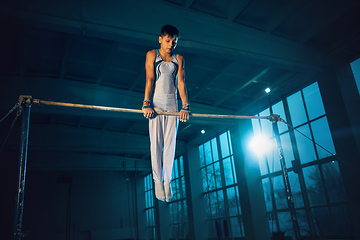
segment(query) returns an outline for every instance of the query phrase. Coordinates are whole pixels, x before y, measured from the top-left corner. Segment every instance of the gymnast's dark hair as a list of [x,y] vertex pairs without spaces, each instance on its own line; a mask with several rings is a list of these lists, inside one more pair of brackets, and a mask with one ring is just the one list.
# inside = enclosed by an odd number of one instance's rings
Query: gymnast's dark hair
[[175,27],[171,25],[166,25],[162,27],[161,32],[161,36],[168,35],[172,37],[178,37],[178,38],[180,37],[179,30]]

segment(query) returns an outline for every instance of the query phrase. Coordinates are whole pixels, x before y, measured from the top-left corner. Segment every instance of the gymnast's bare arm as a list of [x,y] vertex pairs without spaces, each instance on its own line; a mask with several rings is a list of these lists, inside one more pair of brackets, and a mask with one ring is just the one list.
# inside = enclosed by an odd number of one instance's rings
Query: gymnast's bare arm
[[[147,52],[145,65],[146,75],[146,79],[145,92],[143,106],[143,113],[144,117],[148,118],[152,118],[154,115],[154,111],[152,107],[144,108],[144,107],[148,106],[152,106],[151,101],[152,101],[151,97],[153,92],[155,76],[155,73],[154,64],[156,56],[156,51],[154,50],[150,50],[152,51]],[[150,102],[145,102],[148,101]]]
[[[189,109],[189,105],[188,100],[186,87],[185,80],[185,64],[184,59],[181,55],[177,55],[178,63],[179,64],[177,76],[178,77],[177,82],[177,86],[182,102],[182,108],[187,109]],[[181,110],[180,113],[180,121],[187,121],[189,118],[189,111],[183,110]]]

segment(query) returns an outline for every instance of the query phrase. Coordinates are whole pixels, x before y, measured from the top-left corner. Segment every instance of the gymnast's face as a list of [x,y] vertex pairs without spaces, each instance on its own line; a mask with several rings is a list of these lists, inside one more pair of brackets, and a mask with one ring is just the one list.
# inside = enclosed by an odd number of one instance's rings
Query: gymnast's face
[[161,49],[167,53],[172,53],[174,49],[175,49],[177,45],[178,37],[174,36],[175,37],[172,37],[166,34],[167,35],[161,36],[159,36],[159,42],[161,45]]

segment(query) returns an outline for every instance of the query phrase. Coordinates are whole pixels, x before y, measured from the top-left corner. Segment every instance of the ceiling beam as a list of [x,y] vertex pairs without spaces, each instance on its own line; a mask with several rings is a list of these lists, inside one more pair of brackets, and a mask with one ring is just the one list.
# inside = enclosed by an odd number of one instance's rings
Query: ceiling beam
[[[344,15],[360,3],[357,1],[347,1],[347,4],[345,4],[341,1],[338,1],[338,6],[333,8],[334,9],[330,12],[326,12],[325,14],[318,14],[321,16],[320,21],[316,22],[309,28],[307,28],[307,30],[301,34],[299,43],[305,43],[309,41],[322,31],[338,20],[341,15]],[[320,1],[312,1],[313,5],[315,3],[323,3]],[[328,4],[325,1],[324,4]]]
[[[135,44],[139,43],[149,46],[157,44],[157,34],[164,18],[168,18],[170,22],[178,27],[182,33],[180,44],[186,50],[193,53],[197,51],[205,51],[237,58],[249,58],[259,61],[273,62],[285,66],[296,66],[302,68],[320,67],[326,65],[322,53],[314,49],[278,36],[270,35],[263,31],[235,23],[229,24],[229,20],[224,19],[179,7],[174,4],[165,4],[160,1],[153,1],[145,0],[121,2],[106,0],[99,2],[93,1],[83,5],[83,12],[87,27],[86,36],[115,40],[130,41]],[[36,0],[32,5],[15,3],[6,6],[13,6],[0,8],[0,13],[17,18],[26,19],[25,24],[53,30],[64,31],[75,34],[82,32],[83,24],[78,15],[78,9],[74,7],[72,1],[68,0],[61,1],[62,8],[55,7],[61,2],[54,1],[46,8]],[[142,19],[152,19],[145,29],[143,21],[139,21],[139,16],[135,13],[142,11]],[[68,5],[66,14],[61,9]],[[182,16],[181,18],[175,16]]]
[[67,65],[68,60],[70,55],[70,51],[72,43],[72,36],[70,34],[66,34],[66,37],[65,46],[61,62],[60,75],[59,79],[64,79],[66,73]]
[[29,151],[28,156],[28,170],[49,171],[132,171],[136,170],[140,171],[149,170],[151,169],[151,164],[149,160],[147,160],[136,158],[127,158],[108,155],[88,154],[81,153],[57,152],[39,152]]
[[290,2],[292,3],[290,4],[280,12],[274,15],[266,24],[265,29],[267,33],[271,33],[285,21],[295,14],[297,12],[303,7],[306,5],[309,0],[295,0]]
[[[351,48],[351,46],[357,46],[360,41],[360,33],[354,37],[349,41],[346,42],[332,50],[327,55],[334,56],[345,49],[350,49],[348,50],[352,53],[354,52],[350,50]],[[360,57],[360,53],[348,61],[350,62],[350,63],[354,61]]]
[[[272,102],[276,102],[283,99],[285,97],[290,93],[297,90],[302,87],[304,83],[304,79],[307,79],[307,82],[312,82],[316,76],[312,74],[306,73],[299,73],[289,72],[279,79],[273,83],[270,96]],[[258,93],[258,94],[254,96],[257,100],[257,104],[256,105],[252,103],[241,107],[235,114],[249,114],[254,115],[268,107],[268,95],[263,91]]]
[[[116,132],[114,131],[104,131],[101,129],[96,129],[81,127],[82,128],[61,125],[33,124],[30,121],[29,142],[29,151],[56,152],[85,152],[103,154],[120,154],[124,153],[145,154],[150,151],[149,144],[149,138],[147,134],[146,135]],[[7,145],[7,149],[11,149],[15,150],[19,148],[18,141],[18,136],[20,136],[20,129],[14,129],[12,136],[8,141]],[[176,152],[184,152],[185,145],[184,141],[177,140]]]
[[239,14],[253,1],[251,0],[243,0],[241,1],[234,1],[234,6],[230,8],[229,7],[228,19],[230,22],[234,21]]
[[232,90],[228,92],[228,93],[217,99],[213,105],[216,106],[218,106],[225,101],[230,98],[238,92],[243,89],[250,84],[256,81],[260,78],[270,70],[270,68],[266,68],[264,69],[253,77],[248,81],[244,83],[242,82],[241,82],[232,88]]
[[106,121],[103,126],[102,129],[104,131],[105,131],[111,122],[111,119],[110,119],[106,120]]
[[136,124],[138,122],[134,121],[130,124],[131,125],[127,127],[127,129],[125,133],[130,133]]
[[231,62],[233,63],[225,63],[221,65],[219,69],[216,70],[216,73],[211,74],[211,77],[210,77],[206,79],[198,86],[196,90],[192,92],[190,97],[190,101],[192,101],[198,96],[210,85],[219,79],[227,71],[235,65],[238,63],[234,62]]
[[118,42],[113,41],[115,42],[112,43],[105,61],[102,67],[101,71],[98,76],[96,82],[97,85],[100,85],[103,79],[103,78],[110,66],[112,61],[113,61],[118,45]]
[[190,8],[195,1],[196,0],[185,0],[185,4],[184,7],[188,9],[189,8]]
[[146,76],[145,67],[141,68],[141,71],[139,72],[137,77],[130,86],[129,90],[127,91],[132,92],[138,84],[139,82],[144,81],[145,83],[145,77],[146,79],[145,74]]
[[81,128],[81,127],[83,123],[83,119],[84,121],[83,117],[80,117],[79,122],[78,120],[77,127],[80,128]]

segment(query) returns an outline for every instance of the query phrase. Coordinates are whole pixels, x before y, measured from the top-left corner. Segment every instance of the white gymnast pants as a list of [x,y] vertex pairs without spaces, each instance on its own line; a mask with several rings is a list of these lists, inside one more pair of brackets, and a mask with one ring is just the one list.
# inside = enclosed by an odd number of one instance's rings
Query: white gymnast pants
[[[176,139],[178,124],[179,121],[178,116],[158,115],[154,118],[149,120],[149,128],[150,142],[151,158],[153,177],[155,184],[164,182],[164,184],[169,184],[171,180],[172,170],[174,160],[176,143]],[[157,94],[153,96],[153,105],[155,111],[160,111],[177,112],[177,100],[175,94]]]

